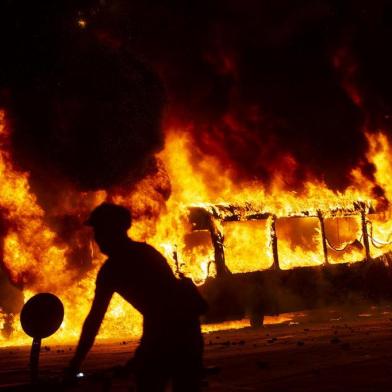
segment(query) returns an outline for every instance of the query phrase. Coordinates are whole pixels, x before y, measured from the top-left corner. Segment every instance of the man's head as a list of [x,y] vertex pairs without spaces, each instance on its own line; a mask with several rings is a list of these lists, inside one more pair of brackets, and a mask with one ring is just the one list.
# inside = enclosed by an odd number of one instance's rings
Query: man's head
[[127,231],[131,226],[132,221],[130,211],[125,207],[109,203],[103,203],[94,209],[85,224],[93,227],[95,240],[102,252],[109,255],[114,252],[115,252],[120,241],[127,237]]

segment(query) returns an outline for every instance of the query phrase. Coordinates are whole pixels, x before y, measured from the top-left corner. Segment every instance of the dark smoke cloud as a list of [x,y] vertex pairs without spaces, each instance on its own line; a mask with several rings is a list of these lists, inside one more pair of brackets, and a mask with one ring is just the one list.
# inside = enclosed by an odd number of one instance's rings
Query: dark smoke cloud
[[[108,1],[104,13],[95,19],[97,28],[121,39],[130,38],[132,49],[160,70],[169,95],[169,123],[194,124],[193,136],[202,153],[217,156],[226,166],[230,165],[238,179],[258,178],[268,183],[277,171],[290,172],[287,182],[289,187],[299,187],[308,174],[317,176],[335,189],[342,189],[347,185],[350,171],[357,164],[365,165],[364,156],[366,145],[363,129],[369,117],[379,117],[379,107],[390,108],[390,58],[385,63],[387,43],[390,39],[390,7],[384,2],[318,0],[287,1],[193,1],[185,2],[169,1],[164,3],[152,1],[134,3],[123,0]],[[350,53],[358,73],[353,79],[364,96],[364,107],[359,107],[343,83],[347,70],[338,70],[334,61],[337,52],[343,49]],[[299,164],[292,168],[292,157]]]
[[[18,160],[24,167],[31,166],[44,175],[49,166],[87,189],[110,186],[139,178],[146,168],[155,169],[151,154],[163,146],[159,125],[162,97],[158,80],[134,56],[158,69],[168,92],[168,124],[194,124],[192,135],[201,153],[217,156],[225,166],[230,166],[237,179],[262,179],[267,185],[277,171],[291,174],[286,179],[288,187],[298,188],[308,175],[315,175],[335,189],[343,189],[347,184],[350,171],[354,165],[369,166],[364,157],[366,141],[362,132],[365,124],[372,129],[390,124],[391,79],[389,75],[392,60],[386,49],[391,37],[391,6],[386,2],[321,0],[231,1],[156,1],[132,2],[124,0],[56,2],[56,6],[48,6],[45,1],[7,3],[23,4],[23,15],[32,15],[6,29],[16,36],[5,47],[12,54],[6,82],[11,81],[9,106],[14,122],[14,145]],[[344,85],[348,70],[337,67],[334,59],[341,50],[348,54],[356,72],[350,77],[362,96],[363,106],[359,107]],[[87,29],[77,29],[77,18],[86,18]]]
[[51,178],[63,177],[84,190],[106,188],[123,183],[131,183],[140,179],[145,173],[155,169],[153,154],[162,148],[161,116],[163,101],[163,89],[156,74],[133,55],[126,46],[103,41],[87,26],[80,25],[79,20],[84,20],[82,7],[77,8],[75,4],[82,5],[87,2],[59,1],[52,5],[45,1],[9,1],[2,31],[5,44],[1,83],[3,88],[3,97],[13,135],[13,155],[20,166],[32,172],[32,182],[41,182]]
[[392,55],[389,49],[392,39],[392,5],[390,1],[384,0],[378,2],[362,1],[359,9],[355,7],[353,14],[354,19],[350,44],[352,54],[357,62],[356,81],[363,95],[364,105],[369,116],[368,121],[369,128],[374,129],[383,129],[387,131],[390,137],[392,125],[392,78],[391,74],[392,64]]
[[[388,2],[317,0],[286,1],[203,1],[131,2],[124,0],[57,2],[55,7],[44,1],[7,3],[19,4],[25,16],[9,29],[17,38],[5,45],[12,54],[6,80],[18,80],[11,87],[10,111],[14,120],[14,145],[18,161],[25,167],[51,168],[75,181],[83,188],[105,187],[136,179],[148,168],[155,169],[151,155],[163,146],[159,126],[162,95],[157,78],[135,56],[159,70],[168,92],[169,105],[168,124],[194,124],[193,136],[201,152],[217,156],[225,165],[229,164],[238,179],[262,179],[267,185],[277,171],[290,171],[287,186],[297,188],[308,174],[315,175],[337,190],[345,187],[352,167],[363,163],[366,143],[362,132],[365,124],[372,129],[381,126],[389,128],[391,117],[391,56],[386,52],[391,36],[391,7]],[[348,69],[339,69],[333,61],[342,49],[351,58],[345,68],[356,68],[352,79],[362,96],[364,106],[358,107],[343,84]],[[77,29],[77,18],[85,18],[87,29]]]

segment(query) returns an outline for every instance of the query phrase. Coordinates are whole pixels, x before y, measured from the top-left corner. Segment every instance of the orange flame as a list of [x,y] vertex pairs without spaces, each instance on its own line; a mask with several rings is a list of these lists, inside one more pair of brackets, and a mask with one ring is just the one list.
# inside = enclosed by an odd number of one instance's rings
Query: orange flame
[[[192,277],[197,284],[203,283],[206,278],[215,274],[213,245],[208,231],[192,231],[188,208],[191,204],[209,210],[213,204],[249,206],[277,217],[278,250],[281,268],[285,269],[306,265],[318,265],[324,262],[319,222],[316,214],[322,210],[325,220],[325,230],[330,244],[337,250],[329,249],[329,261],[333,263],[358,261],[364,258],[363,249],[354,245],[361,241],[361,223],[358,215],[347,217],[338,211],[353,209],[353,203],[362,202],[367,206],[378,204],[372,193],[374,184],[356,169],[352,173],[352,185],[343,193],[335,192],[319,181],[306,182],[302,193],[285,190],[285,173],[277,173],[272,185],[268,190],[259,182],[238,183],[231,180],[231,167],[222,167],[216,158],[195,153],[195,146],[188,133],[177,129],[169,129],[166,133],[165,148],[159,155],[162,167],[157,175],[143,179],[130,194],[111,192],[111,200],[141,210],[149,203],[149,207],[160,212],[158,219],[140,215],[129,232],[135,240],[147,241],[160,250],[167,258],[174,271],[180,271]],[[94,291],[95,276],[104,259],[98,252],[93,252],[93,268],[81,279],[78,272],[67,268],[66,258],[67,246],[56,242],[56,235],[45,222],[45,212],[39,204],[29,185],[29,174],[15,169],[8,147],[10,134],[5,122],[5,112],[0,112],[0,204],[2,215],[9,225],[4,241],[4,264],[12,280],[24,286],[24,300],[38,292],[49,291],[59,296],[65,305],[65,319],[59,331],[49,341],[57,342],[74,341],[79,335],[82,323],[88,311]],[[224,243],[227,267],[235,273],[267,269],[273,264],[270,240],[271,219],[255,221],[220,222],[225,238]],[[99,338],[114,338],[140,335],[142,316],[115,294],[100,331]],[[392,198],[392,186],[389,182],[391,148],[385,134],[367,134],[369,147],[367,157],[376,167],[375,180],[385,191],[388,199]],[[371,255],[375,257],[391,250],[390,239],[392,221],[389,210],[370,217],[367,224],[373,240],[370,245]],[[13,322],[14,331],[9,338],[0,337],[0,346],[28,343],[30,339],[24,336],[16,316]],[[153,185],[158,181],[165,181],[165,176],[170,178],[172,191],[166,205],[156,198]],[[90,210],[108,197],[106,191],[79,194],[86,210]],[[0,330],[6,320],[0,310]],[[76,206],[71,207],[72,213],[83,213]]]

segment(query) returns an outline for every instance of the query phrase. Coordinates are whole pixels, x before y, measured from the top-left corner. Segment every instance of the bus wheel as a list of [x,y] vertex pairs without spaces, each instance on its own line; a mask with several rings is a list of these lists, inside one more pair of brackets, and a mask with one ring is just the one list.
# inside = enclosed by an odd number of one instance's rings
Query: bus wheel
[[259,312],[255,312],[250,315],[249,319],[251,327],[255,328],[259,328],[263,327],[264,318],[264,314]]

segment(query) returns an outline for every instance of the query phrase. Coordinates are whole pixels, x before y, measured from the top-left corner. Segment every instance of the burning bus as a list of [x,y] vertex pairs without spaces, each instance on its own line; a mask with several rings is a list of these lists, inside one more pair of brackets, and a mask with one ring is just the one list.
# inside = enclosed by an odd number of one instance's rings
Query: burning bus
[[[302,211],[292,211],[286,216],[278,216],[264,208],[255,209],[253,205],[209,204],[190,206],[188,210],[188,218],[191,225],[191,231],[185,240],[191,248],[210,247],[212,259],[204,262],[205,278],[200,284],[200,288],[210,304],[210,309],[204,320],[207,324],[248,317],[252,326],[261,326],[265,315],[272,315],[364,299],[376,300],[390,298],[392,294],[392,265],[389,253],[380,253],[392,243],[389,238],[383,241],[375,238],[373,225],[377,223],[379,215],[370,202],[356,201],[325,210],[318,209]],[[287,263],[284,245],[280,246],[279,236],[298,255],[300,246],[314,251],[301,254],[297,265]],[[180,272],[179,255],[175,252],[176,268]],[[288,233],[297,235],[297,239],[287,237]],[[226,246],[225,231],[229,240]],[[263,233],[265,241],[259,241]],[[232,260],[241,256],[244,260]],[[246,264],[252,261],[253,268]],[[236,246],[242,252],[236,253]],[[181,265],[186,269],[186,261]],[[294,255],[290,254],[290,262]],[[247,236],[242,236],[247,230]]]
[[[26,342],[18,321],[18,308],[35,293],[49,291],[60,297],[65,307],[64,322],[53,338],[60,342],[75,340],[79,335],[82,323],[91,303],[97,271],[104,260],[82,223],[95,206],[106,200],[131,207],[135,220],[129,235],[136,240],[149,242],[164,254],[174,270],[192,277],[210,303],[210,311],[204,322],[222,321],[250,317],[254,325],[261,325],[263,315],[321,306],[336,301],[365,297],[375,299],[389,296],[391,287],[389,261],[391,223],[390,208],[372,196],[373,182],[353,171],[352,185],[339,195],[318,181],[308,182],[302,194],[289,192],[278,186],[268,193],[259,183],[238,187],[211,157],[204,157],[202,163],[195,167],[191,160],[192,142],[174,129],[167,132],[165,149],[157,156],[165,168],[141,180],[136,188],[107,191],[80,192],[71,188],[64,189],[62,197],[51,210],[45,211],[29,184],[29,173],[18,171],[8,150],[9,128],[0,125],[0,169],[3,180],[0,187],[2,218],[7,228],[3,236],[3,268],[10,282],[18,287],[18,303],[11,309],[6,296],[2,297],[0,321],[4,336],[0,336],[0,344],[6,345]],[[140,334],[142,317],[116,294],[112,300],[99,334],[99,338],[115,338]],[[377,181],[385,188],[387,196],[392,195],[388,179],[390,147],[386,137],[381,134],[369,137],[368,159],[375,162]],[[170,178],[170,197],[163,197],[166,179]],[[214,178],[213,187],[206,178]],[[233,199],[231,204],[223,201]]]

